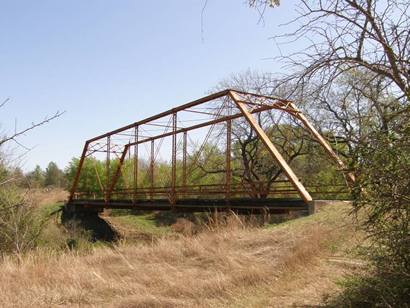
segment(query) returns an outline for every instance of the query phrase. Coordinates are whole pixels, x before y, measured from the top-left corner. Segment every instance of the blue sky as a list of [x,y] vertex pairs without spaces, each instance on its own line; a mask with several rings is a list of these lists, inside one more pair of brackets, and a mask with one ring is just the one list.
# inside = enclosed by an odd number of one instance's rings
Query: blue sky
[[10,97],[10,102],[0,110],[1,133],[13,132],[16,121],[19,129],[58,111],[67,111],[61,118],[24,136],[20,141],[25,145],[33,148],[20,164],[24,170],[30,170],[37,164],[44,167],[51,161],[55,161],[61,167],[65,167],[71,158],[80,154],[84,141],[94,136],[202,96],[223,79],[248,69],[271,72],[280,72],[281,64],[271,60],[280,53],[270,37],[284,31],[279,25],[290,20],[295,14],[294,1],[284,1],[279,8],[271,9],[266,13],[264,22],[259,22],[259,15],[241,0],[209,0],[204,11],[202,28],[201,15],[205,0],[144,1],[130,0],[9,0],[0,2],[0,101]]

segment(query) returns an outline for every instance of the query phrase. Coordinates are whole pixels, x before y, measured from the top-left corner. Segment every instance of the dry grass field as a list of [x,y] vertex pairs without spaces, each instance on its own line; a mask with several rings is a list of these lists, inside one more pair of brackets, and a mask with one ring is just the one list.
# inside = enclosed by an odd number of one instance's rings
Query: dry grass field
[[68,197],[68,192],[60,188],[40,188],[38,189],[32,189],[28,192],[30,192],[30,198],[33,202],[33,203],[39,205],[37,206],[41,206],[51,204],[65,202]]
[[153,243],[121,243],[113,247],[96,247],[90,252],[53,252],[42,249],[24,256],[4,258],[0,267],[0,306],[5,307],[194,307],[301,307],[321,305],[324,296],[337,291],[336,281],[345,273],[360,270],[363,264],[353,259],[350,249],[361,237],[354,229],[347,213],[349,206],[342,203],[323,208],[315,215],[264,228],[250,228],[234,222],[217,230],[205,231],[193,236],[181,236],[177,238],[163,237]]

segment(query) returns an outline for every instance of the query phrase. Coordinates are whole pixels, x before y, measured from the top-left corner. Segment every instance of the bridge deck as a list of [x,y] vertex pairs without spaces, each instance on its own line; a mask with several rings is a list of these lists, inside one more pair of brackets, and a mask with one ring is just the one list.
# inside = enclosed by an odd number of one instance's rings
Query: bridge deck
[[73,200],[67,203],[68,206],[83,210],[101,211],[104,209],[131,209],[149,211],[166,211],[189,212],[202,212],[225,211],[229,210],[240,213],[259,213],[263,212],[278,213],[285,213],[291,211],[309,211],[309,205],[300,199],[280,198],[254,199],[250,198],[237,198],[228,201],[224,199],[186,199],[177,201],[174,205],[171,205],[168,199],[144,200],[112,200],[108,203],[103,200],[93,200],[81,199]]

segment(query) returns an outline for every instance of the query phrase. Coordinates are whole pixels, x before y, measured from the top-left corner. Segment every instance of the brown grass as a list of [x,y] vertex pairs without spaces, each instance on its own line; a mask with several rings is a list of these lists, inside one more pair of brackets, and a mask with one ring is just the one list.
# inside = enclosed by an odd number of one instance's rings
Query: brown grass
[[39,188],[37,189],[32,189],[28,192],[30,195],[30,200],[31,200],[36,204],[40,206],[63,202],[67,200],[68,196],[68,192],[60,188]]
[[[337,209],[326,209],[316,215],[286,223],[269,229],[249,229],[236,224],[194,236],[175,239],[164,238],[151,245],[120,245],[114,249],[104,248],[96,248],[92,253],[85,255],[70,253],[57,255],[51,252],[39,251],[18,259],[10,257],[2,261],[0,272],[0,306],[14,307],[86,306],[103,307],[199,307],[222,306],[277,306],[272,299],[272,291],[282,288],[285,295],[289,292],[284,286],[288,285],[293,290],[294,273],[308,272],[319,265],[322,260],[338,251],[351,240],[354,231],[345,215],[346,206],[341,206]],[[293,303],[292,298],[279,306],[285,306]]]

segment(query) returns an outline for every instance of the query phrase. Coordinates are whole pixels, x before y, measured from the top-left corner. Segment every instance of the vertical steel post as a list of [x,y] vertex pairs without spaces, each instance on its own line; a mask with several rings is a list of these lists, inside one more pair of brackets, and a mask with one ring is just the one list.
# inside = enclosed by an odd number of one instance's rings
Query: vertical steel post
[[135,127],[134,136],[134,140],[135,144],[134,146],[134,150],[133,173],[133,203],[135,203],[137,199],[138,195],[137,196],[138,184],[138,167],[139,169],[138,163],[139,165],[138,158],[138,142],[139,136],[138,138],[139,131],[139,127],[137,126]]
[[110,141],[111,143],[111,138],[109,135],[107,138],[107,147],[106,152],[107,150],[106,159],[106,187],[105,202],[108,203],[109,201],[109,197],[110,179],[110,156],[111,146]]
[[84,146],[83,150],[79,164],[77,168],[77,170],[72,187],[70,192],[69,201],[72,201],[74,198],[75,192],[77,188],[81,172],[82,168],[83,165],[86,158],[86,155],[88,150],[89,142],[87,141]]
[[173,131],[172,138],[172,164],[171,185],[171,204],[175,204],[176,200],[176,167],[177,160],[176,162],[177,150],[177,136],[176,132],[177,128],[177,113],[173,113],[172,118],[173,122],[172,127],[172,133]]
[[154,149],[154,140],[155,139],[151,140],[151,149],[150,166],[150,197],[151,201],[153,200],[154,186],[154,158],[155,160],[154,154],[155,156]]
[[231,188],[231,138],[232,126],[232,122],[233,121],[229,120],[226,123],[227,127],[226,144],[226,171],[225,178],[226,200],[230,200]]
[[183,157],[182,176],[182,183],[184,195],[184,197],[187,189],[187,136],[188,132],[186,131],[184,131],[183,136]]

